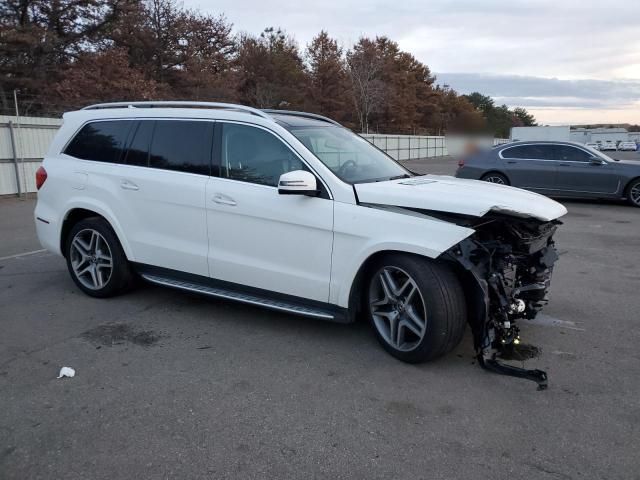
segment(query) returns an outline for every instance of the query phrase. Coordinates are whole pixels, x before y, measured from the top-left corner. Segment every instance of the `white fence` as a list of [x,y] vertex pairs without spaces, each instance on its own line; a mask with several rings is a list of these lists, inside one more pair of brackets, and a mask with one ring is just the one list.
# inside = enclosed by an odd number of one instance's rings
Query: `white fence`
[[35,172],[39,166],[51,141],[57,130],[62,123],[62,119],[31,117],[0,116],[0,195],[21,193],[35,191]]
[[384,151],[394,159],[400,161],[440,156],[447,155],[447,146],[445,137],[441,136],[423,136],[401,135],[365,134],[361,134],[361,136],[377,147]]
[[[62,123],[62,119],[31,117],[0,116],[0,195],[12,194],[36,191],[35,184],[35,173],[41,162],[55,133]],[[505,139],[475,138],[459,136],[427,136],[362,134],[361,136],[399,161],[459,154],[464,150],[466,144],[470,141],[483,146],[489,146],[509,141]]]

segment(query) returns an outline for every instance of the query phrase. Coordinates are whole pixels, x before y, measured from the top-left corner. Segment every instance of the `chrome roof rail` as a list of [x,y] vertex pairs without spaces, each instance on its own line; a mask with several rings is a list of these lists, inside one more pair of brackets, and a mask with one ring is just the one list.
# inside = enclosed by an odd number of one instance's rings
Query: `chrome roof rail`
[[270,114],[281,114],[301,117],[306,118],[319,120],[327,122],[340,127],[344,127],[336,121],[324,116],[316,114],[304,112],[286,110],[270,109],[263,109],[260,111]]
[[272,121],[272,117],[265,112],[251,107],[236,104],[213,102],[181,101],[135,101],[133,102],[115,102],[90,105],[81,109],[84,110],[93,110],[115,108],[214,108],[230,110],[249,113]]

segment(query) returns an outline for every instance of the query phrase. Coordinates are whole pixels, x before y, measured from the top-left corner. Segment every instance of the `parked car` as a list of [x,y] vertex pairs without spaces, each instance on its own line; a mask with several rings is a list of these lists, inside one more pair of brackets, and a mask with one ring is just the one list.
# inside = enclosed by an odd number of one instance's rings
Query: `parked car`
[[601,144],[601,145],[599,150],[604,151],[616,151],[617,147],[616,142],[610,141],[606,141]]
[[637,146],[635,142],[634,142],[628,141],[630,142],[621,142],[618,146],[618,150],[623,151],[635,151],[637,150]]
[[627,199],[632,206],[640,207],[640,162],[615,160],[600,152],[581,144],[573,142],[516,142],[503,145],[467,158],[456,172],[457,178],[479,179],[495,183],[514,186],[541,193],[545,195],[590,198]]
[[[501,368],[496,356],[504,349],[519,342],[516,320],[535,316],[545,302],[553,264],[557,258],[552,237],[566,209],[557,202],[524,190],[474,181],[431,175],[417,177],[371,144],[328,118],[301,112],[259,110],[238,105],[185,102],[137,102],[95,105],[67,114],[37,174],[38,199],[35,214],[38,237],[45,248],[65,257],[71,277],[79,289],[93,297],[108,297],[127,290],[135,273],[152,283],[310,317],[350,323],[359,315],[368,317],[383,348],[402,361],[417,362],[437,358],[460,342],[467,321],[472,325],[481,364],[511,375],[519,369]],[[538,371],[525,371],[523,375],[544,380]]]
[[599,144],[596,142],[589,142],[585,144],[588,147],[592,148],[596,150],[600,150],[600,144]]

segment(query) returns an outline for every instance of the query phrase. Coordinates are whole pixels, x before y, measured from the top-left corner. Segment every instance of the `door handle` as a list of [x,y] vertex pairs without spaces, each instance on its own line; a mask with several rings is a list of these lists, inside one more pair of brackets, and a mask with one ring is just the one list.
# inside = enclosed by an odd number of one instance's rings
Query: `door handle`
[[225,195],[221,194],[215,194],[213,197],[213,201],[218,204],[226,205],[231,206],[236,206],[237,204],[233,199]]
[[517,162],[515,161],[507,161],[507,164],[514,164]]
[[559,166],[565,166],[567,167],[572,166],[570,164],[566,163],[560,163]]
[[122,189],[135,191],[139,190],[139,187],[134,183],[127,180],[123,180],[120,185]]

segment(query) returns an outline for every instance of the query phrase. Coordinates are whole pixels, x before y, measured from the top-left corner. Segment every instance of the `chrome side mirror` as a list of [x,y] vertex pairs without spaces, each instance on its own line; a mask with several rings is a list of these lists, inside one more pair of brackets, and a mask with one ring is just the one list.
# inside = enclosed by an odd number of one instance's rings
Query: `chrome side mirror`
[[297,170],[282,174],[279,179],[278,186],[278,194],[286,194],[316,196],[319,194],[316,178],[312,173],[302,170]]

